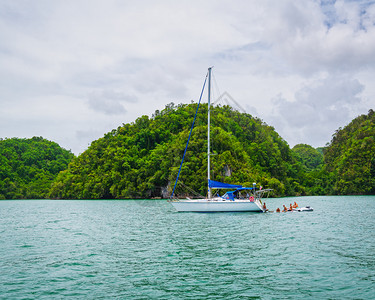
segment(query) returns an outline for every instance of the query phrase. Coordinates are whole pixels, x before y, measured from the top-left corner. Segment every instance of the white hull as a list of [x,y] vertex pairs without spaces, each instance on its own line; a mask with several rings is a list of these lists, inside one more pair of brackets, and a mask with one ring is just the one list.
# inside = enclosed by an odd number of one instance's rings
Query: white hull
[[313,210],[314,209],[309,206],[305,206],[307,207],[303,207],[298,209],[296,209],[292,211],[304,212],[304,211],[308,212],[313,211]]
[[251,202],[248,200],[239,200],[231,201],[225,200],[221,199],[204,199],[192,200],[188,199],[184,200],[170,201],[170,202],[178,212],[263,212],[261,203],[257,199],[255,202]]

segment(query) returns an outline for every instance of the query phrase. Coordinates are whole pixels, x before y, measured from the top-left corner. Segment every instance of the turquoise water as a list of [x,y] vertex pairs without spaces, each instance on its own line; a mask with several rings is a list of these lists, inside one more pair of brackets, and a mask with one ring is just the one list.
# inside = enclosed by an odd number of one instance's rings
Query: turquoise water
[[273,209],[296,200],[300,206],[311,205],[315,212],[258,214],[254,213],[176,213],[171,205],[165,201],[65,200],[54,201],[48,200],[0,201],[0,299],[58,299],[65,298],[88,299],[300,299],[375,299],[375,197],[312,197],[273,199],[266,200],[268,208]]

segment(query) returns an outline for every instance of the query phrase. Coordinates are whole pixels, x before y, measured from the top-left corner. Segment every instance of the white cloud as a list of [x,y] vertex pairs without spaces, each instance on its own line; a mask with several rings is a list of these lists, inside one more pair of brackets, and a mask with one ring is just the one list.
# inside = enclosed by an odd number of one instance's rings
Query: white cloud
[[136,96],[127,95],[123,93],[110,90],[105,90],[98,92],[92,92],[88,98],[89,107],[95,111],[104,113],[108,115],[125,114],[126,110],[122,102],[136,102]]
[[274,109],[270,118],[271,122],[281,134],[292,146],[299,143],[303,143],[310,144],[316,147],[325,145],[330,139],[335,130],[346,125],[352,119],[365,110],[361,96],[364,87],[358,80],[339,76],[341,77],[331,77],[311,83],[310,85],[302,88],[296,92],[293,101],[285,99],[281,94],[274,101]]
[[[0,2],[0,112],[1,118],[0,137],[44,135],[79,153],[95,138],[144,114],[150,115],[171,101],[188,103],[198,98],[207,67],[214,65],[214,70],[221,92],[227,91],[251,113],[259,112],[261,118],[274,121],[276,129],[289,128],[289,132],[279,132],[288,141],[300,139],[307,143],[315,143],[320,130],[327,132],[329,126],[315,127],[314,133],[307,134],[316,120],[310,118],[311,114],[322,118],[323,122],[339,118],[331,127],[348,123],[356,111],[356,105],[346,99],[359,103],[362,113],[375,106],[373,83],[375,64],[375,4],[368,1],[295,1],[291,0],[271,1],[212,0],[208,1],[84,1],[12,1]],[[328,119],[328,113],[321,115],[322,100],[331,101],[329,107],[341,107],[342,111]],[[286,123],[273,118],[283,110],[281,103],[295,113]],[[299,124],[298,134],[290,135],[295,124]],[[279,96],[279,102],[271,102]]]

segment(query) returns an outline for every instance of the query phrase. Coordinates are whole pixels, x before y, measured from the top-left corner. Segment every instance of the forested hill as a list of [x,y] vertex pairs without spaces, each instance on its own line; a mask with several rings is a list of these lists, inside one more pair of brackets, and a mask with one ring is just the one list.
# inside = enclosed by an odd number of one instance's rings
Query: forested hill
[[51,185],[58,173],[67,168],[68,164],[74,156],[71,152],[64,149],[54,142],[49,141],[40,137],[34,137],[30,139],[21,139],[17,138],[5,139],[0,139],[0,199],[23,199],[44,198],[48,197]]
[[[51,197],[74,199],[167,197],[175,181],[197,104],[183,104],[176,106],[171,102],[163,111],[156,111],[152,117],[142,116],[131,124],[125,124],[93,142],[89,148],[69,164],[68,169],[60,173],[51,190]],[[266,187],[275,189],[275,195],[292,195],[304,193],[304,189],[299,182],[305,171],[303,167],[285,141],[268,125],[248,114],[240,113],[227,106],[211,108],[211,150],[215,155],[211,155],[212,179],[230,183],[241,183],[245,185],[251,185],[256,182]],[[177,195],[194,195],[194,191],[206,196],[207,174],[207,105],[201,105],[180,177],[181,181],[177,188]]]
[[375,194],[375,114],[373,110],[370,110],[367,115],[362,115],[356,118],[344,128],[337,130],[333,137],[329,146],[324,150],[325,162],[325,170],[329,180],[329,185],[332,189],[332,194]]
[[[163,111],[156,111],[152,117],[142,116],[133,123],[127,124],[113,130],[91,144],[87,150],[77,157],[57,144],[39,137],[28,139],[0,139],[0,199],[53,198],[78,199],[108,199],[168,197],[174,184],[194,116],[197,104],[181,104],[176,106],[171,102]],[[367,115],[359,116],[346,126],[336,131],[327,147],[316,149],[308,145],[300,144],[290,149],[288,145],[275,131],[272,127],[246,113],[240,113],[227,106],[211,107],[211,163],[211,178],[223,182],[251,186],[254,181],[264,187],[274,189],[273,196],[348,194],[375,194],[375,113],[371,109]],[[207,183],[207,105],[201,105],[182,169],[176,195],[194,197],[198,193],[205,196]]]

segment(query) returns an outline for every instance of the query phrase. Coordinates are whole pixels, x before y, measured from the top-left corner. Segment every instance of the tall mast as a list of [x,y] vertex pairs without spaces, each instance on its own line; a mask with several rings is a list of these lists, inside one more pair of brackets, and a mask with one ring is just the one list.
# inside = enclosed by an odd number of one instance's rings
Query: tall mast
[[210,107],[211,87],[211,73],[212,67],[208,68],[208,136],[207,141],[208,145],[207,149],[208,159],[207,171],[208,185],[208,199],[211,199],[212,195],[211,189],[210,186]]

